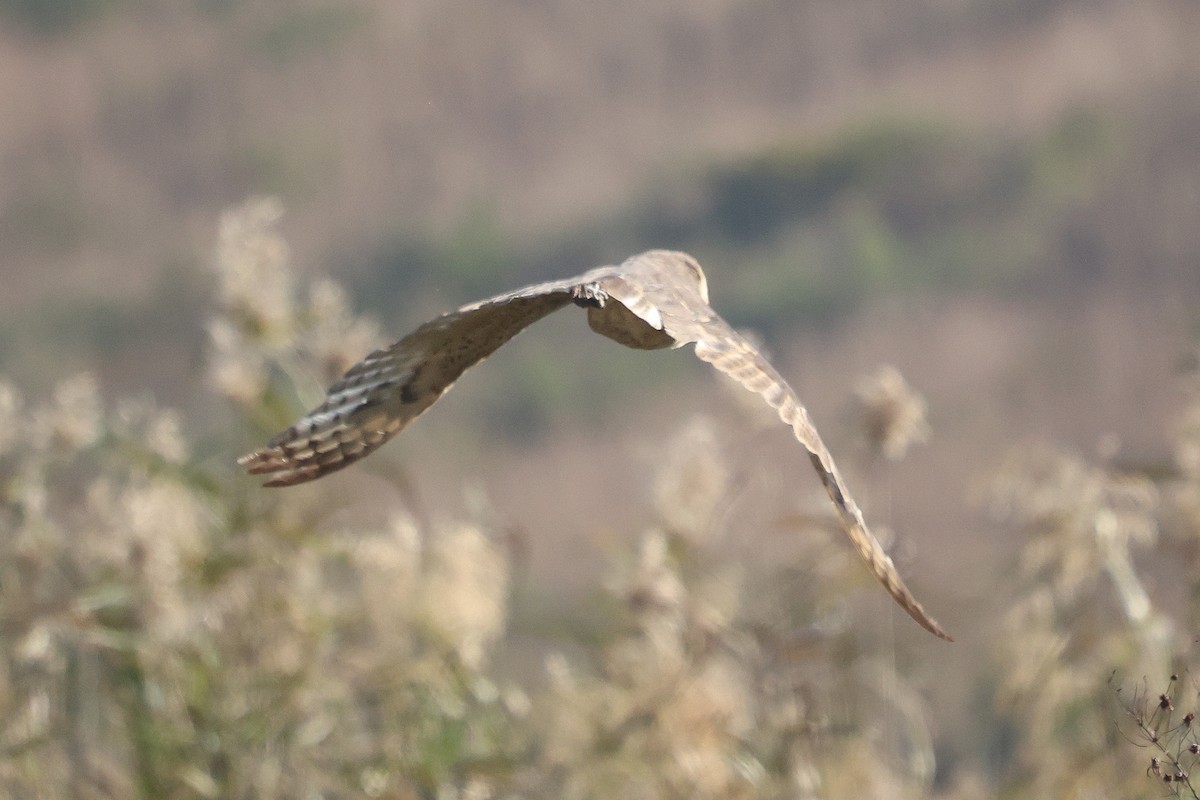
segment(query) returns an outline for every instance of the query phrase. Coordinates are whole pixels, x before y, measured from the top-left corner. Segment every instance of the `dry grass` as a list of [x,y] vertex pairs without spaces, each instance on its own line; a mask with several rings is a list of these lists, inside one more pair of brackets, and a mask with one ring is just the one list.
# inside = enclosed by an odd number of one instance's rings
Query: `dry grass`
[[[783,796],[820,781],[818,732],[830,726],[806,676],[821,659],[792,649],[846,636],[836,616],[820,627],[774,614],[768,626],[743,614],[740,576],[709,547],[731,488],[713,428],[699,421],[681,433],[656,483],[657,520],[611,568],[604,636],[577,659],[551,655],[544,680],[523,685],[495,676],[490,663],[505,641],[513,555],[487,519],[422,524],[398,496],[376,502],[366,518],[344,517],[334,494],[267,493],[250,489],[226,467],[201,469],[173,414],[142,403],[105,407],[90,377],[64,381],[53,398],[26,411],[15,388],[0,391],[5,487],[0,617],[5,645],[0,783],[11,796],[131,797],[460,796]],[[217,252],[219,279],[209,358],[210,385],[255,429],[276,424],[253,416],[286,412],[292,371],[340,364],[332,343],[361,329],[326,281],[307,294],[295,287],[272,201],[253,201],[223,218]],[[927,770],[888,779],[917,791],[931,778]],[[879,655],[866,651],[840,660],[850,669]],[[856,725],[854,713],[839,709],[841,725]]]
[[[1176,434],[1177,463],[1167,470],[1133,470],[1030,445],[1017,448],[993,485],[992,508],[998,520],[1024,537],[1014,573],[995,604],[1004,610],[974,675],[956,675],[987,698],[973,730],[948,730],[931,717],[928,679],[912,682],[905,665],[938,660],[931,646],[899,656],[894,640],[857,631],[847,615],[847,578],[862,573],[824,515],[796,506],[772,524],[795,542],[787,561],[730,561],[725,542],[753,535],[732,511],[742,487],[722,427],[698,417],[664,439],[666,452],[648,489],[649,518],[613,549],[599,592],[568,636],[551,637],[543,669],[515,673],[495,667],[515,655],[513,594],[522,591],[519,549],[482,503],[467,519],[432,521],[394,487],[357,510],[335,491],[265,492],[199,456],[175,414],[146,402],[103,402],[91,378],[65,380],[49,400],[34,402],[10,385],[0,385],[0,565],[0,785],[8,795],[36,797],[780,797],[980,797],[1131,796],[1157,783],[1187,795],[1194,737],[1184,711],[1160,707],[1142,680],[1190,663],[1197,605],[1189,588],[1170,606],[1152,599],[1154,575],[1194,575],[1200,553],[1200,459],[1196,459],[1200,391],[1191,391]],[[253,201],[223,217],[217,251],[218,289],[207,364],[212,388],[255,437],[292,413],[298,376],[335,372],[374,335],[327,280],[306,288],[293,279],[274,201]],[[923,401],[886,369],[862,384],[864,432],[884,455],[923,424]],[[1170,701],[1188,701],[1182,682]]]

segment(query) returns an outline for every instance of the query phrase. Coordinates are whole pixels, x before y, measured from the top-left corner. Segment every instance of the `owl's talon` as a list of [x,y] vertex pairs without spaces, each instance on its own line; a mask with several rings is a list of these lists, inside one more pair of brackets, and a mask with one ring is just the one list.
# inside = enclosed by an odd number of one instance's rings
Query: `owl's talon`
[[608,298],[608,294],[595,283],[590,283],[575,287],[572,291],[572,296],[574,304],[582,308],[603,308]]

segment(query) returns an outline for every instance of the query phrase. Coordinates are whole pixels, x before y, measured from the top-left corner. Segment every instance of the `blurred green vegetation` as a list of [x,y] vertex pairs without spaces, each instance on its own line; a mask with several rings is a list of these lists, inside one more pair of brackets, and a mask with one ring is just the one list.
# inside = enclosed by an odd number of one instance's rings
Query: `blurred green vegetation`
[[[110,374],[137,374],[144,390],[157,396],[182,401],[194,385],[196,370],[202,353],[203,299],[211,293],[212,281],[195,261],[187,258],[165,268],[143,303],[130,304],[117,299],[103,299],[90,295],[51,298],[19,313],[0,317],[0,360],[9,374],[33,391],[46,391],[59,379],[48,364],[70,371],[98,369]],[[156,336],[147,338],[146,332],[153,330]]]
[[[675,247],[693,252],[707,265],[715,304],[734,325],[753,328],[770,339],[837,318],[885,293],[987,292],[1000,295],[1069,287],[1103,274],[1102,243],[1092,233],[1112,210],[1101,202],[1139,151],[1117,122],[1097,111],[1076,111],[1042,137],[1029,141],[998,138],[929,120],[884,118],[858,125],[819,141],[781,144],[742,160],[680,167],[664,179],[650,181],[641,197],[619,214],[544,237],[519,237],[502,225],[494,204],[479,200],[437,236],[397,228],[389,239],[350,252],[331,271],[346,275],[352,294],[396,336],[432,313],[512,288],[513,284],[554,278],[652,247]],[[129,345],[141,330],[154,329],[186,350],[197,351],[195,313],[205,283],[176,272],[165,277],[148,303],[133,308],[114,301],[56,300],[48,316],[37,309],[7,319],[6,351],[10,359],[36,341],[42,353],[102,354]],[[523,339],[513,367],[528,381],[495,381],[479,394],[473,418],[495,422],[479,427],[519,438],[543,431],[564,413],[591,419],[632,387],[668,380],[679,371],[656,364],[644,370],[602,359],[580,372]],[[236,166],[245,183],[302,195],[315,191],[310,157],[291,146],[245,147]],[[82,214],[45,210],[36,216],[67,237]],[[28,365],[8,360],[17,375]]]
[[807,315],[840,314],[869,298],[896,291],[988,291],[1002,294],[1052,282],[1075,269],[1070,263],[1047,264],[1043,258],[1065,234],[1066,213],[1078,215],[1102,187],[1096,166],[1123,157],[1114,149],[1113,122],[1098,113],[1076,112],[1041,139],[1025,142],[1005,141],[924,121],[884,119],[840,133],[827,141],[779,147],[758,156],[707,170],[693,194],[705,199],[682,213],[642,216],[637,238],[652,241],[662,234],[682,233],[691,250],[725,253],[722,263],[737,263],[732,312],[769,331]]
[[326,56],[334,49],[348,42],[351,36],[369,23],[371,18],[368,8],[332,4],[309,7],[278,7],[249,33],[254,50],[278,62],[288,62],[307,55]]
[[26,29],[42,35],[60,35],[68,33],[108,12],[112,9],[122,4],[123,0],[0,0],[0,17]]
[[61,185],[41,185],[23,193],[19,201],[8,206],[0,217],[0,237],[12,249],[39,248],[45,252],[60,253],[68,251],[79,244],[91,227],[88,215],[89,211],[82,197],[68,187]]
[[1113,121],[1096,112],[1074,112],[1041,140],[1002,141],[926,121],[884,119],[843,131],[823,141],[779,145],[766,152],[730,163],[684,168],[665,181],[655,181],[628,210],[602,222],[555,235],[551,241],[514,243],[482,205],[472,208],[438,240],[422,241],[410,235],[377,251],[364,271],[373,277],[363,294],[379,308],[391,306],[403,295],[430,285],[474,290],[476,294],[494,291],[493,275],[519,272],[534,280],[613,259],[613,255],[661,246],[722,255],[711,260],[716,292],[746,322],[769,328],[819,312],[839,313],[875,295],[900,289],[1011,291],[1074,269],[1070,264],[1048,265],[1038,259],[1064,232],[1060,226],[1068,209],[1076,216],[1100,188],[1098,165],[1120,158]]
[[327,172],[333,156],[333,148],[324,132],[313,130],[297,130],[285,141],[248,141],[229,152],[225,164],[231,183],[243,189],[245,194],[267,194],[290,197],[299,202],[320,192],[323,174]]

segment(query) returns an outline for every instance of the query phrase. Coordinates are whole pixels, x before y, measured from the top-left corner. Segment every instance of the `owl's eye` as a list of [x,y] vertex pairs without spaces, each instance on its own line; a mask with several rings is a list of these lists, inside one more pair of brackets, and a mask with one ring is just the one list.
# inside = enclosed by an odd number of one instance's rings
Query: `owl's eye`
[[695,277],[699,284],[700,293],[704,300],[708,303],[708,294],[706,278],[702,269],[696,260],[687,255],[683,260],[683,262]]

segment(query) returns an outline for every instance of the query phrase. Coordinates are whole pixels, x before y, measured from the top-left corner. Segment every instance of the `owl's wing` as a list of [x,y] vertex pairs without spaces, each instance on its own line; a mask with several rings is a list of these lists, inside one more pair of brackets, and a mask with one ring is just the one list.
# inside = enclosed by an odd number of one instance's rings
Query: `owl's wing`
[[640,261],[636,257],[623,265],[622,274],[599,280],[601,288],[646,322],[667,332],[680,344],[695,343],[695,354],[764,399],[793,430],[796,437],[809,453],[813,465],[832,500],[845,531],[870,570],[902,608],[926,630],[951,642],[953,638],[929,615],[901,579],[892,560],[870,531],[859,508],[849,493],[831,455],[794,391],[754,346],[741,336],[711,308],[693,285],[682,285],[670,278],[671,273],[659,270],[653,260]]
[[373,351],[328,389],[325,401],[296,423],[270,440],[265,446],[237,460],[249,473],[270,475],[265,486],[286,486],[315,479],[360,460],[406,427],[448,390],[466,369],[484,359],[526,327],[554,311],[573,302],[584,284],[610,273],[613,268],[601,268],[577,277],[534,285],[463,307],[424,324],[391,346]]

